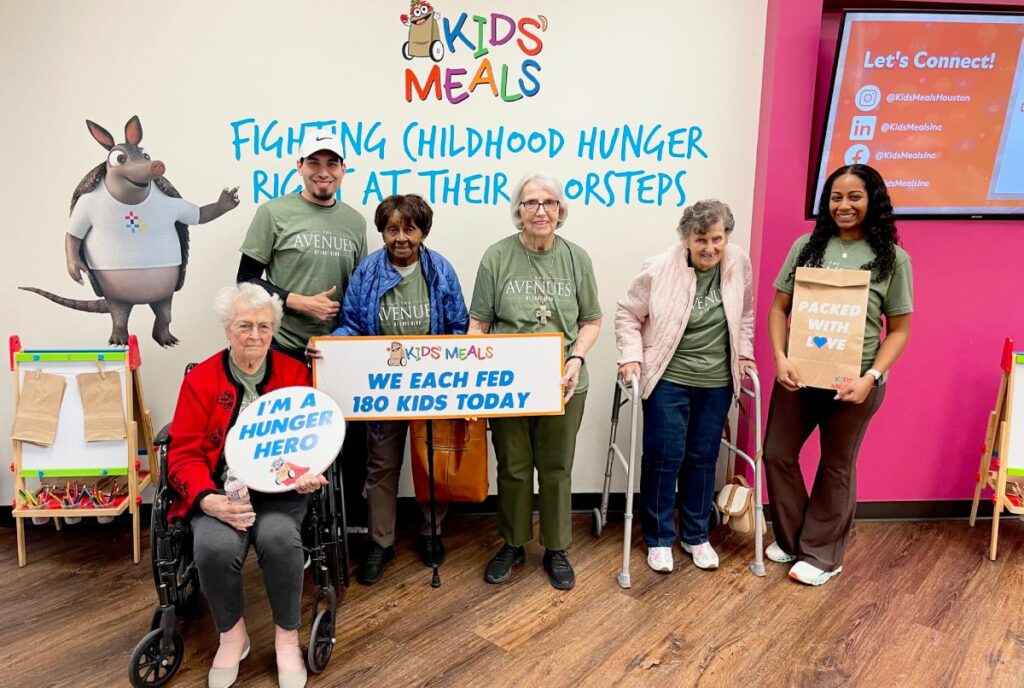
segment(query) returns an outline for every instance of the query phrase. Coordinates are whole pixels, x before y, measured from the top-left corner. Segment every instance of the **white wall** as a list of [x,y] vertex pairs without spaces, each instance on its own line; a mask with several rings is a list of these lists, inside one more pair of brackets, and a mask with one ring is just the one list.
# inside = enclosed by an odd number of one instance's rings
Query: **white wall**
[[[731,204],[738,222],[732,241],[749,246],[766,0],[659,0],[636,4],[571,0],[555,2],[436,2],[436,9],[453,22],[464,12],[546,18],[542,49],[535,57],[540,91],[515,102],[503,102],[482,85],[463,102],[404,100],[404,74],[407,66],[423,78],[432,64],[427,59],[403,60],[405,2],[286,3],[231,0],[203,4],[97,0],[85,3],[9,0],[0,6],[3,108],[0,129],[6,133],[0,173],[8,245],[0,254],[4,334],[19,334],[26,347],[99,347],[109,335],[110,318],[68,310],[15,288],[27,284],[75,298],[92,298],[91,290],[71,283],[64,269],[63,246],[70,196],[82,176],[105,157],[84,126],[86,117],[104,125],[120,141],[125,120],[138,113],[144,129],[143,147],[167,165],[166,175],[186,198],[201,205],[215,200],[222,186],[241,184],[242,206],[216,221],[193,229],[188,281],[175,298],[173,330],[183,343],[164,351],[149,338],[152,312],[136,307],[130,326],[141,340],[147,400],[158,426],[169,420],[185,362],[204,358],[225,344],[209,306],[214,292],[234,279],[239,247],[253,212],[253,171],[288,173],[296,155],[254,154],[247,148],[236,161],[232,123],[252,117],[262,127],[278,119],[277,134],[306,121],[380,122],[373,141],[386,140],[385,158],[349,153],[343,198],[370,219],[378,198],[362,199],[370,172],[409,168],[398,191],[429,193],[425,170],[507,175],[509,189],[522,174],[544,168],[567,180],[609,172],[686,173],[682,184],[689,202],[714,195]],[[628,203],[620,194],[610,206],[576,200],[562,233],[592,255],[606,318],[599,342],[588,358],[592,384],[573,473],[576,492],[601,491],[615,362],[613,307],[646,257],[675,241],[679,196],[671,191],[661,204],[638,203],[635,187]],[[410,161],[401,150],[402,131],[413,121],[464,128],[563,132],[566,146],[555,158],[530,154]],[[479,256],[488,245],[513,231],[506,203],[469,205],[463,197],[458,206],[438,200],[430,245],[454,262],[469,297]],[[579,131],[628,125],[672,129],[700,126],[706,158],[580,159],[576,154]],[[496,80],[507,63],[512,95],[527,58],[513,40],[489,53]],[[461,41],[440,63],[441,70],[463,68],[467,85],[481,62]],[[0,395],[0,426],[10,427],[13,416],[11,393]],[[11,500],[10,473],[0,478],[0,501]],[[475,24],[468,18],[465,34],[475,39]]]

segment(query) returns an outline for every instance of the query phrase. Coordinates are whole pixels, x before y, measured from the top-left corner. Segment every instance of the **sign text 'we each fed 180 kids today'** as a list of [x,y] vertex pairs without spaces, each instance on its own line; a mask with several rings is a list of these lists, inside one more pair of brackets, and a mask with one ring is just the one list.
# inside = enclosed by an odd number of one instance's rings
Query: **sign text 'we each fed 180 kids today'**
[[348,420],[485,417],[560,414],[564,412],[561,382],[563,367],[563,343],[561,334],[526,334],[516,335],[385,337],[318,337],[313,344],[324,354],[314,365],[314,385],[335,399]]

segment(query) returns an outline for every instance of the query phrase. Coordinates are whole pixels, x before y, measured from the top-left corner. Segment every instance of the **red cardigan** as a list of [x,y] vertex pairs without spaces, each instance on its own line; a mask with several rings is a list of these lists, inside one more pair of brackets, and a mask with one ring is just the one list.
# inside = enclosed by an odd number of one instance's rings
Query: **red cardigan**
[[[216,493],[221,485],[220,475],[223,471],[223,450],[227,432],[236,421],[242,396],[242,386],[229,374],[229,351],[224,350],[197,365],[185,375],[169,431],[171,439],[167,455],[168,480],[176,494],[168,511],[168,521],[186,517],[199,508],[197,503],[207,494]],[[309,367],[286,355],[270,349],[264,377],[256,392],[263,394],[283,387],[312,385]]]

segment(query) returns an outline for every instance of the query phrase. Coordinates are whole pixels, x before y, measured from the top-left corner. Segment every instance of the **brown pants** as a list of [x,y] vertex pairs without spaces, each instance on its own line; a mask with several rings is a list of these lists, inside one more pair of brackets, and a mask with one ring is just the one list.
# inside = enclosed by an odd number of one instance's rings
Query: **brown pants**
[[[789,392],[776,381],[771,395],[763,455],[766,471],[774,534],[778,545],[785,551],[826,572],[832,571],[842,565],[846,543],[853,524],[856,502],[856,458],[870,419],[879,408],[885,395],[885,384],[872,389],[862,404],[834,401],[834,391],[810,388]],[[800,449],[816,427],[820,432],[821,456],[810,495],[806,489],[799,462]]]
[[[382,547],[390,547],[394,544],[399,476],[404,455],[408,424],[406,420],[394,421],[374,421],[367,423],[367,476],[364,491],[369,511],[369,529],[372,540]],[[429,502],[419,502],[425,520],[420,533],[427,536],[430,532]],[[440,535],[440,524],[447,512],[447,503],[438,502],[436,511],[438,531]]]

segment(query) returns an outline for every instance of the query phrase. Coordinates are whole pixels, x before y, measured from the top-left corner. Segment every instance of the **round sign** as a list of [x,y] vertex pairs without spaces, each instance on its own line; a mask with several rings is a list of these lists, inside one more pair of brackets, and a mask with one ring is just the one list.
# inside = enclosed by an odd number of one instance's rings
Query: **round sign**
[[266,394],[251,402],[239,415],[235,424],[229,431],[225,447],[225,456],[229,469],[252,490],[270,493],[282,492],[293,489],[298,478],[308,473],[322,474],[335,459],[342,446],[346,427],[342,412],[334,400],[325,393],[310,387],[286,387]]

